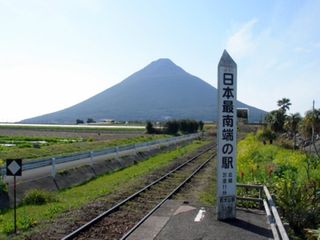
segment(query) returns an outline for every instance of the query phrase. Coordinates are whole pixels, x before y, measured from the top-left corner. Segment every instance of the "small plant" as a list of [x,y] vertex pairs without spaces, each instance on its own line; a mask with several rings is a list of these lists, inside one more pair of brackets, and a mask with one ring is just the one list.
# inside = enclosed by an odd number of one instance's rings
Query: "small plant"
[[262,141],[265,145],[266,144],[266,140],[267,142],[268,140],[271,145],[276,138],[276,134],[269,128],[264,128],[262,132],[260,130],[257,135],[258,135],[258,139]]
[[26,193],[24,198],[23,199],[23,203],[27,205],[42,205],[51,202],[56,202],[57,200],[53,193],[44,190],[36,189],[32,189]]
[[[7,185],[4,183],[3,178],[2,172],[0,172],[0,193],[2,192],[6,192],[7,190]],[[0,169],[4,163],[4,162],[1,158],[0,161]]]
[[306,231],[306,235],[308,240],[320,240],[320,228],[318,229],[308,229],[304,230]]
[[320,211],[320,199],[314,194],[313,189],[310,182],[306,183],[298,184],[296,181],[292,180],[292,176],[288,179],[283,179],[278,182],[275,186],[277,195],[278,196],[277,201],[278,205],[282,211],[284,216],[288,221],[290,226],[294,232],[298,236],[303,236],[303,232],[306,227],[311,228],[316,228],[319,223]]

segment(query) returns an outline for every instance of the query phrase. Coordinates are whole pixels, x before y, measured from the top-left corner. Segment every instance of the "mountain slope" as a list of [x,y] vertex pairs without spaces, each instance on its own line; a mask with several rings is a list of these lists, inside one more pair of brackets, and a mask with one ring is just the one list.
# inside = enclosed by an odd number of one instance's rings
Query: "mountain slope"
[[[217,89],[213,87],[204,81],[186,72],[168,59],[160,59],[153,62],[141,70],[133,74],[118,84],[78,104],[64,110],[21,121],[27,123],[75,123],[76,119],[81,119],[85,120],[91,118],[98,120],[106,119],[125,120],[162,120],[170,118],[180,119],[183,118],[188,118],[200,120],[216,120],[217,103]],[[250,112],[250,121],[260,121],[265,113],[264,111],[249,106],[239,102],[238,107],[248,107]]]

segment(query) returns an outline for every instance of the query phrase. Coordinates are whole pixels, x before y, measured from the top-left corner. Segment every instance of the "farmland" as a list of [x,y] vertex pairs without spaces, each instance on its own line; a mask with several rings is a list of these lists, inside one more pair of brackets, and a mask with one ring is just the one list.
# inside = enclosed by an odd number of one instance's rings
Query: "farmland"
[[76,152],[92,150],[97,150],[108,147],[119,145],[129,144],[157,139],[165,137],[164,135],[145,135],[143,130],[115,130],[117,131],[106,129],[75,129],[39,128],[19,128],[15,127],[11,128],[5,127],[0,129],[0,159],[15,158],[32,159],[47,156],[53,156]]

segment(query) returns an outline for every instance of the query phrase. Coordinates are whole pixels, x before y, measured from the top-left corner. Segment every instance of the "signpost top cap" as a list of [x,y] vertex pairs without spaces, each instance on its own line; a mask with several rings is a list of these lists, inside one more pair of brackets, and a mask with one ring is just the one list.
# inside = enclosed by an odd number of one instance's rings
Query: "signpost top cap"
[[218,66],[221,67],[219,66],[235,67],[237,66],[235,62],[231,57],[229,54],[225,49],[220,59]]

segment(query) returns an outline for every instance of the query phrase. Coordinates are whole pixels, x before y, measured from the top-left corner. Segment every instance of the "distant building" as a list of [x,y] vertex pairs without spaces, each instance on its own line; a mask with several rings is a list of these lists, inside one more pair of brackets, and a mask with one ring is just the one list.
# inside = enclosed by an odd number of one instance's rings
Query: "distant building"
[[249,109],[247,108],[237,108],[237,117],[239,120],[243,120],[244,122],[248,123],[249,115]]
[[115,122],[115,120],[113,119],[103,119],[102,122],[105,123],[110,124],[114,124]]

